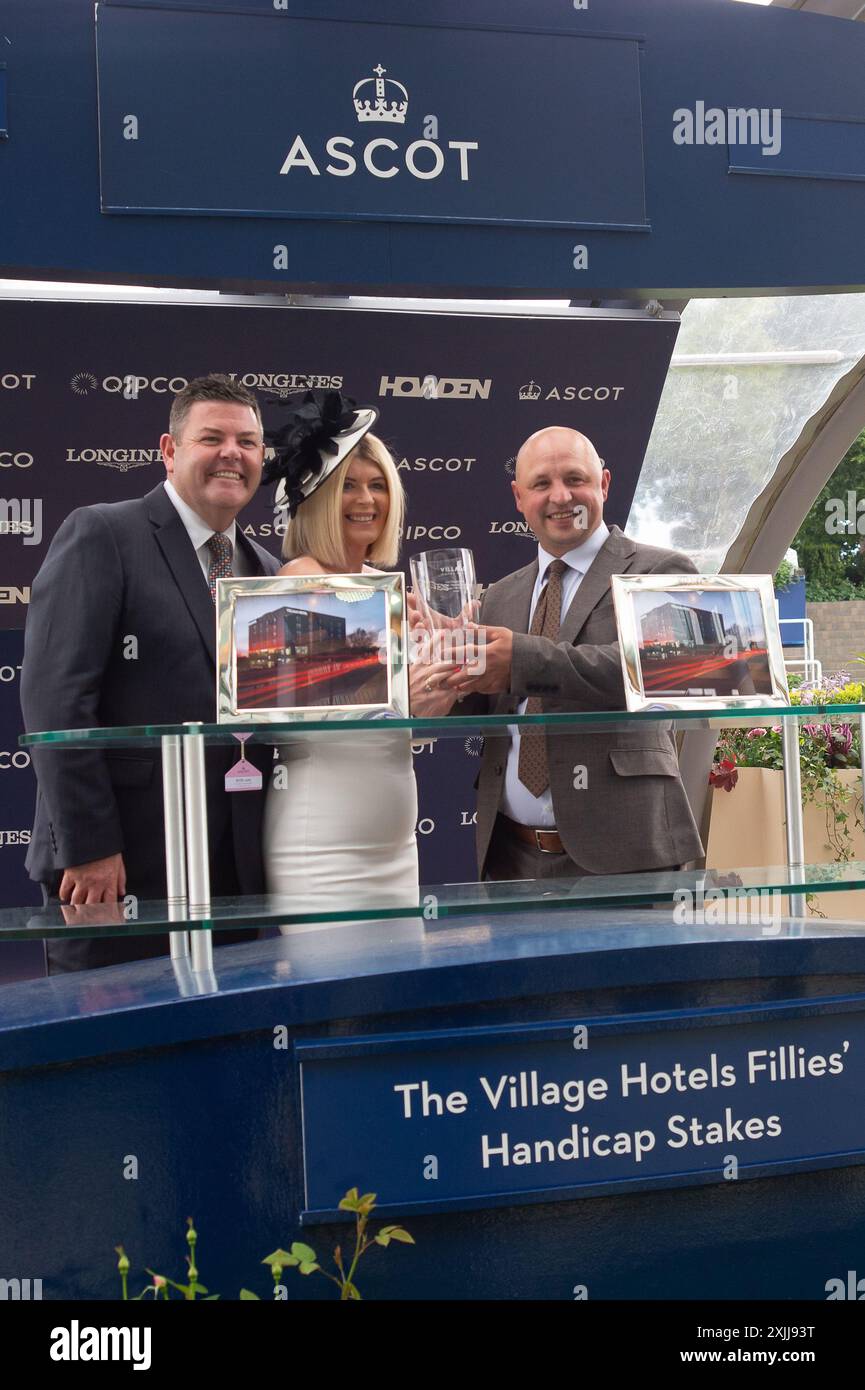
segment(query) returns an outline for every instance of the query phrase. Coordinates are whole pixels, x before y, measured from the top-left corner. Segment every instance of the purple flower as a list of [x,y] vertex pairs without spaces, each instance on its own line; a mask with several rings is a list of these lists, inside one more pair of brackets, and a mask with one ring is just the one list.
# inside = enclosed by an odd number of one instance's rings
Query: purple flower
[[768,733],[767,728],[757,727],[747,731],[746,736],[747,738],[752,739],[764,736]]

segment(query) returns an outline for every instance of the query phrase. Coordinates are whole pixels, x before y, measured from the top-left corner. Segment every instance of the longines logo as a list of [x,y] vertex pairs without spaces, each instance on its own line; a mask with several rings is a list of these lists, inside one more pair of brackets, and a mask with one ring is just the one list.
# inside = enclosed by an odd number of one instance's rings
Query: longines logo
[[410,459],[405,457],[397,462],[397,470],[442,472],[443,471],[452,472],[461,471],[470,472],[473,464],[478,461],[475,457],[461,458],[457,457],[447,458],[441,456],[432,458],[421,457]]
[[489,533],[494,535],[501,534],[520,536],[532,540],[536,539],[527,522],[514,520],[501,521],[491,521],[489,528]]
[[428,539],[433,540],[451,540],[458,539],[462,534],[460,526],[453,526],[435,525],[429,526],[418,524],[407,526],[405,530],[405,540],[412,540]]
[[547,391],[532,380],[520,387],[518,392],[519,400],[525,402],[535,402],[543,398],[544,401],[553,400],[571,401],[576,400],[585,402],[593,400],[598,402],[610,400],[618,402],[625,390],[624,386],[554,385]]
[[111,375],[104,377],[100,382],[93,373],[82,371],[74,374],[70,381],[70,389],[76,394],[85,396],[100,389],[113,394],[122,394],[128,399],[135,399],[142,391],[149,390],[159,394],[178,394],[188,383],[185,377],[156,376],[151,378],[137,374],[127,374],[123,376]]
[[6,585],[0,585],[0,605],[10,605],[23,604],[28,605],[30,601],[30,586],[26,586],[22,588]]
[[0,374],[0,389],[12,390],[19,389],[30,390],[36,378],[35,374],[25,374],[7,373],[5,374]]
[[29,845],[31,838],[31,833],[30,829],[21,829],[17,830],[9,829],[0,829],[0,847],[8,846]]
[[342,388],[344,380],[343,375],[325,375],[305,373],[246,373],[240,376],[233,372],[228,374],[232,380],[237,380],[244,386],[283,396],[295,391],[310,389],[327,389],[338,390]]
[[42,518],[43,514],[42,498],[19,498],[9,499],[0,498],[0,535],[17,535],[23,537],[23,544],[33,546],[41,543],[43,532]]
[[[415,178],[424,181],[438,179],[448,163],[458,170],[460,182],[470,182],[469,155],[479,149],[478,141],[448,140],[445,144],[438,141],[438,118],[430,115],[423,117],[423,137],[412,141],[404,149],[394,140],[386,136],[376,136],[357,153],[366,171],[375,178],[388,180],[400,174],[399,163],[386,161],[399,154],[406,171]],[[352,99],[356,120],[360,125],[385,124],[396,133],[395,127],[405,127],[410,95],[404,85],[392,77],[384,77],[388,70],[379,63],[372,71],[374,75],[362,78],[353,86]],[[355,139],[344,135],[333,135],[325,142],[324,153],[331,161],[323,167],[326,175],[343,178],[355,176],[359,160],[352,152],[355,148]],[[318,177],[323,173],[302,134],[297,134],[279,171],[279,175],[288,175],[297,170],[305,170],[307,174]]]
[[389,395],[400,398],[422,398],[440,400],[460,400],[489,399],[493,379],[446,378],[428,375],[423,378],[404,376],[381,376],[379,395],[384,397]]
[[161,461],[161,451],[157,448],[123,448],[109,449],[87,448],[82,449],[66,448],[66,461],[72,463],[94,463],[113,468],[125,473],[131,469]]

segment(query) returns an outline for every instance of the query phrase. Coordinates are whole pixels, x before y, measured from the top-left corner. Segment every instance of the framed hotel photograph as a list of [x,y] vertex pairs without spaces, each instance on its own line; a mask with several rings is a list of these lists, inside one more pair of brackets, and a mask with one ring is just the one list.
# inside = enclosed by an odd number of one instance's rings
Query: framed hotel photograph
[[682,574],[613,576],[612,586],[628,710],[667,709],[743,709],[789,705],[789,698],[772,579],[769,575],[698,575]]
[[229,724],[409,717],[408,681],[403,634],[405,607],[403,574],[321,575],[233,578],[217,580],[218,663],[217,668],[217,720]]

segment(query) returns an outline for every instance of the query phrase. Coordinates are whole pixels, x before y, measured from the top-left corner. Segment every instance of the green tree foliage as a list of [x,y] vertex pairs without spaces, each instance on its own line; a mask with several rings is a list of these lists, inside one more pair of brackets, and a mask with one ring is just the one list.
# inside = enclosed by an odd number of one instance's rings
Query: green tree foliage
[[[809,600],[836,598],[865,598],[865,431],[853,444],[817,497],[792,543],[806,576],[806,592]],[[839,516],[845,517],[844,529],[839,529]]]

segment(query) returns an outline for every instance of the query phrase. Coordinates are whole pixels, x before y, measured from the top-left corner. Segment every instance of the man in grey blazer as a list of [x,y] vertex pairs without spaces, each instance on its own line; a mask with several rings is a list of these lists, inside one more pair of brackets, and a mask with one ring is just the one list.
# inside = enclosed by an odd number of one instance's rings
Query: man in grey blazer
[[[168,477],[141,499],[83,507],[71,513],[59,528],[32,587],[22,673],[22,706],[26,730],[215,721],[216,633],[214,598],[216,576],[275,574],[280,561],[244,536],[234,520],[259,487],[263,461],[262,421],[255,396],[223,375],[194,379],[173,401],[168,431],[160,440]],[[73,905],[115,903],[128,892],[142,899],[163,899],[166,894],[161,766],[159,748],[120,746],[104,750],[33,749],[39,795],[26,867],[47,896]],[[212,893],[220,896],[264,891],[261,852],[262,792],[225,793],[223,777],[238,754],[222,745],[205,750]],[[106,936],[47,945],[49,973],[90,968],[164,953],[168,938]],[[228,934],[216,933],[216,944],[227,942]]]
[[[683,554],[637,543],[602,520],[611,477],[588,438],[573,430],[553,426],[531,436],[519,451],[513,488],[516,505],[539,541],[537,558],[529,565],[489,587],[479,616],[485,638],[483,671],[474,675],[468,666],[448,676],[430,678],[443,703],[462,695],[459,713],[522,713],[625,709],[625,699],[610,582],[612,574],[695,572],[694,564]],[[666,726],[615,723],[595,731],[545,735],[514,732],[486,737],[478,783],[477,850],[480,875],[492,879],[537,878],[659,870],[702,856],[702,846],[680,777],[673,736]]]

